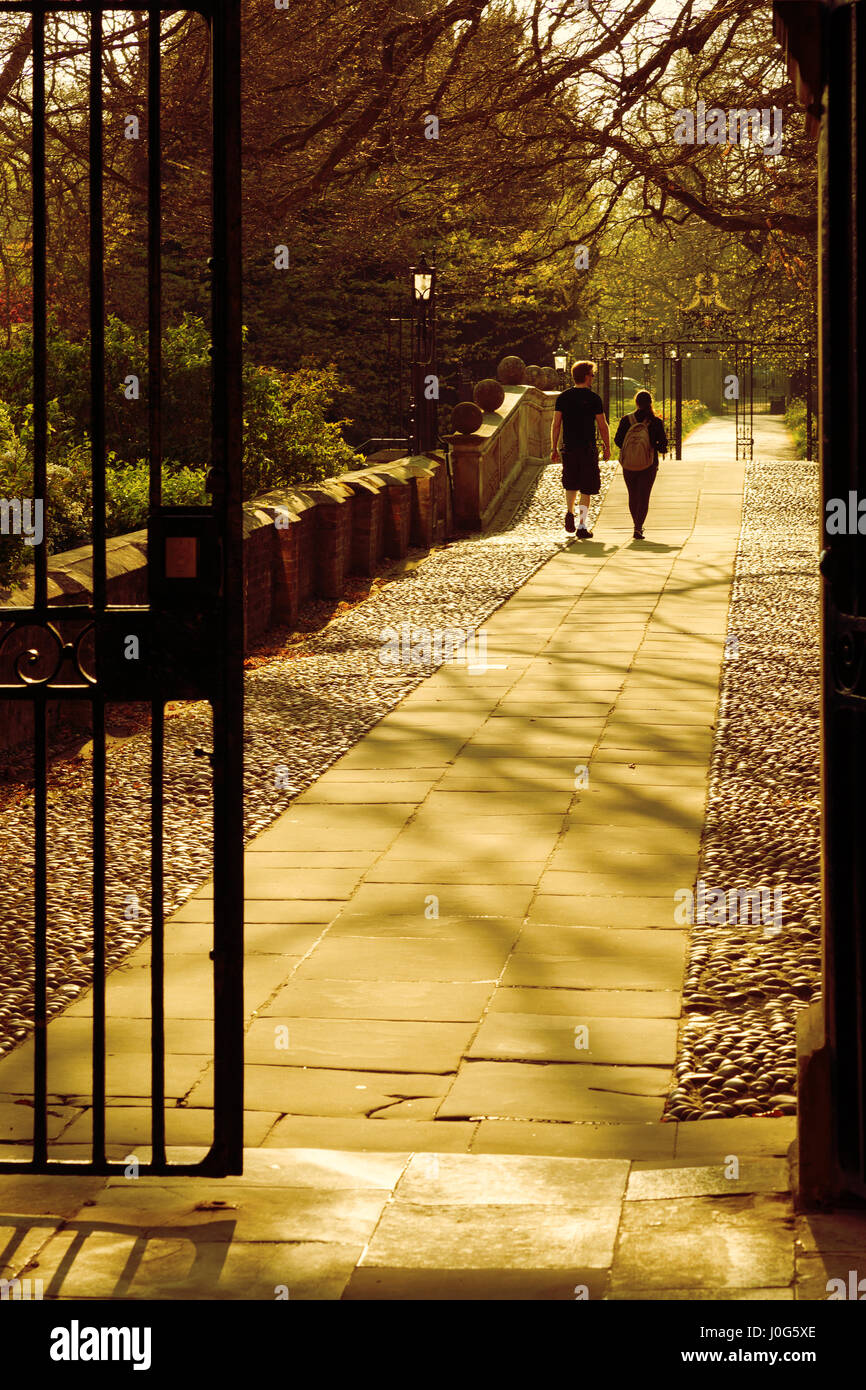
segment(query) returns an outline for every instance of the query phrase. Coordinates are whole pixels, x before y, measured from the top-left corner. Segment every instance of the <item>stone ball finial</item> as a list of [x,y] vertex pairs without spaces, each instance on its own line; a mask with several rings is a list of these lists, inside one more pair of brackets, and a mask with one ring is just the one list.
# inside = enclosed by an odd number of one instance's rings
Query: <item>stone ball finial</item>
[[542,374],[541,388],[547,391],[559,390],[559,376],[555,368],[551,367],[543,367]]
[[510,355],[503,358],[498,365],[497,372],[498,380],[505,385],[519,385],[523,383],[526,368],[522,359],[515,355]]
[[505,392],[501,383],[495,379],[487,378],[478,382],[474,389],[474,402],[485,412],[492,412],[498,410],[505,398]]
[[540,388],[542,379],[543,370],[538,364],[532,364],[525,368],[524,380],[527,385]]
[[483,412],[475,402],[464,401],[457,404],[452,410],[451,419],[452,428],[454,432],[468,435],[476,432],[483,422]]

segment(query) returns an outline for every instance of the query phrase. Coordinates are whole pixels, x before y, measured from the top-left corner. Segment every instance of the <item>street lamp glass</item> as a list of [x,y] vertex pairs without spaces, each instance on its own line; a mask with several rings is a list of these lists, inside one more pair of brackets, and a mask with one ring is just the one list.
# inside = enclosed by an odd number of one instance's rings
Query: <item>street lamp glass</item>
[[416,271],[413,277],[415,298],[420,301],[429,301],[432,287],[432,274],[428,271]]
[[643,356],[643,361],[644,365],[649,365],[650,361],[650,356],[646,352]]
[[559,350],[554,353],[554,366],[557,371],[565,371],[567,364],[567,353],[563,350]]

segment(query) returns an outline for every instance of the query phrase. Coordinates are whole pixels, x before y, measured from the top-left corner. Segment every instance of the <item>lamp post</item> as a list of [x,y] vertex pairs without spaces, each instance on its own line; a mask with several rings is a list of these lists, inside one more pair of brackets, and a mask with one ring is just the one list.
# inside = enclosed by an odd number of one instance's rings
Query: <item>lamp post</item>
[[650,357],[649,353],[643,353],[643,381],[644,389],[650,392],[652,383],[650,361]]
[[426,256],[422,254],[417,265],[411,269],[412,283],[411,297],[413,334],[411,444],[414,453],[430,452],[435,446],[438,438],[437,404],[439,397],[439,385],[436,365],[436,266],[428,264]]
[[617,412],[620,417],[624,412],[624,352],[621,348],[616,350],[614,355],[615,361],[615,396]]
[[564,390],[566,386],[566,374],[568,362],[568,353],[564,348],[558,348],[554,354],[554,366],[559,376],[559,380],[560,390]]
[[673,421],[674,449],[675,459],[680,460],[682,456],[682,359],[677,346],[670,351],[673,368],[674,406]]

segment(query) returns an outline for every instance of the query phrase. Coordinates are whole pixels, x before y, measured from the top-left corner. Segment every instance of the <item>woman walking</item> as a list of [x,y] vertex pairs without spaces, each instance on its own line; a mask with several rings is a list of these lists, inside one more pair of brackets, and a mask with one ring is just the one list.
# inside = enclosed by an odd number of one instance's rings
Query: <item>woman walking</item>
[[658,471],[659,453],[667,454],[668,443],[662,419],[653,412],[652,397],[648,391],[642,390],[635,395],[636,412],[622,418],[617,429],[614,442],[620,449],[620,459],[629,499],[629,508],[633,522],[635,539],[644,539],[643,527],[648,510],[650,494]]

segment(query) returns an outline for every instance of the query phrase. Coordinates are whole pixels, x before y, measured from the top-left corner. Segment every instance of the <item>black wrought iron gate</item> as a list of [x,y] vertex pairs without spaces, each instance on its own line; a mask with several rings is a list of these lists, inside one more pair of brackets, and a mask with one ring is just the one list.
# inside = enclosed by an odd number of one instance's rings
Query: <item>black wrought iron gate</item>
[[[147,174],[148,414],[150,501],[148,531],[148,603],[121,607],[109,602],[106,550],[106,474],[104,222],[104,25],[113,6],[88,6],[90,392],[91,396],[92,577],[90,602],[69,606],[50,602],[46,543],[35,546],[31,605],[0,608],[0,648],[15,656],[0,684],[0,701],[24,701],[31,709],[34,800],[33,1129],[31,1158],[0,1161],[0,1172],[110,1172],[125,1167],[106,1159],[106,708],[113,702],[143,702],[150,707],[151,1047],[151,1157],[141,1172],[241,1173],[243,1097],[243,749],[241,457],[242,447],[240,171],[240,0],[205,0],[193,10],[206,21],[210,49],[212,182],[211,330],[212,334],[212,421],[207,482],[210,504],[199,507],[162,506],[161,19],[158,6],[137,7],[136,18],[147,15]],[[163,776],[166,703],[176,701],[209,701],[213,712],[213,1090],[213,1143],[201,1163],[167,1164],[165,1119],[165,1072]],[[46,965],[51,920],[47,873],[48,708],[55,701],[83,701],[92,710],[92,1107],[92,1146],[89,1161],[62,1162],[51,1158],[47,1129],[48,999]],[[47,354],[46,57],[46,16],[81,7],[37,2],[0,4],[0,13],[28,15],[32,26],[32,162],[33,499],[47,498]]]
[[[660,377],[659,405],[675,458],[682,458],[682,417],[684,378],[683,368],[694,352],[717,356],[722,370],[732,367],[733,371],[724,375],[724,405],[732,401],[735,420],[735,458],[749,461],[753,457],[754,439],[756,353],[768,353],[797,371],[797,391],[802,390],[804,399],[806,456],[812,459],[814,442],[814,376],[815,353],[812,344],[780,339],[741,339],[734,337],[679,337],[671,340],[590,340],[589,354],[601,363],[600,386],[606,414],[610,416],[611,405],[619,415],[626,408],[623,381],[624,359],[643,357],[644,384],[651,380],[653,369],[658,370]],[[613,394],[611,390],[611,359],[614,365]]]

